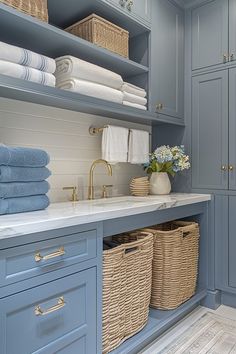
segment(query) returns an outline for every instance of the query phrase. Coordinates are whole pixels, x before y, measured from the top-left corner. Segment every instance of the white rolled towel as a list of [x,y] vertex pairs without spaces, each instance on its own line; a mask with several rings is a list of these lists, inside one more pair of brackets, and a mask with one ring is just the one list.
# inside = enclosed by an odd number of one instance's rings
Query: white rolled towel
[[61,81],[57,80],[56,85],[58,88],[66,90],[71,91],[85,95],[102,99],[109,101],[118,103],[122,104],[123,99],[123,95],[121,91],[112,88],[99,84],[83,80],[72,79],[68,79],[70,80],[59,82]]
[[147,110],[147,107],[142,105],[137,104],[129,102],[130,101],[123,101],[123,105],[124,105],[135,108],[143,110]]
[[0,60],[3,60],[15,63],[20,65],[27,66],[34,68],[38,70],[43,71],[49,73],[54,73],[56,69],[56,63],[54,59],[48,57],[31,51],[26,49],[8,44],[4,42],[0,42]]
[[16,78],[41,84],[43,85],[55,87],[55,80],[56,82],[54,75],[49,73],[43,72],[36,69],[24,66],[10,62],[0,60],[0,74],[10,76]]
[[145,89],[139,87],[135,85],[125,82],[124,83],[122,86],[122,91],[125,92],[129,93],[142,97],[146,97],[147,94]]
[[139,96],[135,95],[125,92],[123,92],[124,97],[123,100],[126,101],[137,104],[145,106],[147,103],[147,99]]
[[103,68],[99,66],[80,59],[72,56],[64,56],[56,59],[56,66],[57,66],[56,70],[55,75],[60,81],[64,81],[71,78],[76,79],[89,81],[97,83],[120,90],[123,84],[123,80],[121,76],[109,70]]

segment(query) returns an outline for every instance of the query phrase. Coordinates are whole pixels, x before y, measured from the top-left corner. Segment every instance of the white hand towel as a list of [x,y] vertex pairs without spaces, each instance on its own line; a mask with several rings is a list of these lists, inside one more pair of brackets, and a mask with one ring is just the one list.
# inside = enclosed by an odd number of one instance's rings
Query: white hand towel
[[96,83],[90,82],[83,80],[71,79],[64,82],[60,82],[58,79],[56,85],[58,88],[66,90],[71,91],[85,95],[98,98],[117,103],[122,104],[123,96],[122,92],[118,90],[102,85]]
[[121,162],[127,162],[128,154],[128,141],[129,131],[127,128],[114,126],[108,125],[110,126],[105,127],[103,131],[102,140],[102,158],[110,163],[114,163],[113,164]]
[[109,70],[72,56],[64,56],[56,59],[56,63],[57,67],[55,75],[60,81],[69,79],[71,78],[76,79],[80,79],[97,83],[120,90],[123,83],[123,80],[121,76]]
[[128,162],[129,162],[133,164],[140,164],[147,163],[149,160],[149,134],[147,131],[131,129],[130,131],[129,138],[129,143]]
[[122,86],[122,89],[120,89],[124,92],[130,93],[144,98],[145,96],[146,98],[146,94],[147,94],[145,90],[144,89],[129,83],[125,82],[124,83]]
[[124,97],[123,100],[126,101],[137,104],[145,106],[147,103],[147,99],[139,96],[135,95],[125,92],[123,92]]
[[44,85],[49,86],[55,87],[55,78],[53,74],[48,73],[40,71],[36,69],[24,66],[10,62],[0,60],[0,74],[1,74],[5,75],[24,80],[30,81]]
[[123,105],[129,106],[135,108],[143,110],[147,110],[147,107],[142,105],[137,104],[129,102],[130,101],[123,101]]
[[34,68],[38,70],[43,71],[49,73],[54,73],[56,68],[56,63],[54,59],[36,53],[26,49],[15,46],[2,42],[0,42],[0,60],[3,60],[15,63],[20,65],[27,66]]

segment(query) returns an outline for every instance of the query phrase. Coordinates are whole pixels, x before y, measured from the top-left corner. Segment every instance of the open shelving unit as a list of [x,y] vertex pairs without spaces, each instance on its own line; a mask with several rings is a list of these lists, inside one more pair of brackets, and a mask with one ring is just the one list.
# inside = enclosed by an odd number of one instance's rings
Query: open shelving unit
[[[41,21],[17,11],[10,7],[0,3],[0,40],[15,45],[55,58],[67,54],[75,56],[101,66],[118,73],[127,81],[132,83],[139,84],[148,91],[149,87],[149,83],[148,40],[150,32],[147,27],[133,21],[127,21],[129,30],[131,34],[130,50],[132,53],[130,56],[133,60],[125,58],[66,32],[60,28],[50,24]],[[161,124],[165,123],[169,124],[184,125],[183,121],[168,117],[160,116],[156,113],[128,107],[103,100],[70,92],[0,75],[0,96],[3,97],[18,100],[86,113],[106,116],[107,117],[145,124]],[[62,27],[66,24],[61,22],[59,13],[65,11],[65,17],[69,24],[75,6],[78,6],[78,1],[70,0],[72,8],[68,7],[70,10],[68,14],[62,4],[58,7],[50,0],[49,3],[49,12],[56,8],[54,16],[51,16],[57,26],[61,25]],[[92,2],[86,1],[86,6],[82,6],[83,14],[87,11],[91,11],[90,6]],[[125,22],[124,15],[116,15],[118,25]],[[102,5],[97,9],[103,9],[108,16],[107,6]],[[142,54],[138,53],[137,49],[141,45],[143,49]]]

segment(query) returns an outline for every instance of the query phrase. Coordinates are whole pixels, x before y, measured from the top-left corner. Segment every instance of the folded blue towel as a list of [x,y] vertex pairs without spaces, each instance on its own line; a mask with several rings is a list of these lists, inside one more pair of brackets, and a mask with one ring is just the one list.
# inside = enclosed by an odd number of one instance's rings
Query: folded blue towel
[[4,166],[0,166],[0,182],[29,182],[42,181],[48,178],[51,174],[51,172],[45,167],[41,167],[37,168],[33,167],[32,168],[28,167],[20,167]]
[[18,198],[0,199],[0,215],[27,212],[31,211],[42,210],[48,207],[50,203],[49,198],[45,195],[37,195],[39,196],[22,197]]
[[7,198],[21,197],[26,196],[30,196],[46,194],[49,190],[50,187],[48,182],[46,181],[42,181],[40,182],[20,182],[4,183],[0,183],[0,198],[6,199]]
[[46,166],[49,162],[49,155],[44,151],[40,149],[31,148],[17,147],[9,147],[1,144],[0,147],[0,165],[12,166],[21,167],[42,167]]

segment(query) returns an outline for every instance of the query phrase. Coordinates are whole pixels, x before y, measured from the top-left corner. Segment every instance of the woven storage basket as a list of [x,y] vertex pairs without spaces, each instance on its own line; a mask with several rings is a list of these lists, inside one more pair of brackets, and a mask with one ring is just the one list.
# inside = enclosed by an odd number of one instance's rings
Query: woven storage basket
[[129,32],[95,14],[91,14],[91,15],[67,28],[65,30],[75,35],[118,54],[125,57],[129,58]]
[[145,229],[146,232],[152,232],[154,236],[153,274],[152,281],[151,307],[166,310],[175,309],[194,295],[196,287],[198,269],[199,247],[199,228],[198,224],[193,222],[176,221],[156,226],[150,229]]
[[152,265],[153,251],[153,237],[152,233],[144,232],[136,232],[134,233],[124,234],[114,237],[121,245],[109,250],[103,251],[103,353],[107,353],[119,346],[124,341],[138,332],[147,324],[151,292]]
[[14,8],[20,11],[30,15],[46,22],[48,22],[48,15],[47,0],[0,0],[0,2],[1,2]]

